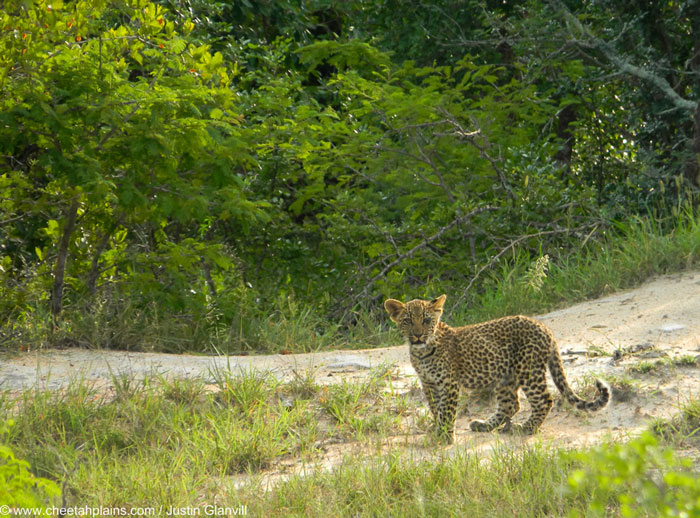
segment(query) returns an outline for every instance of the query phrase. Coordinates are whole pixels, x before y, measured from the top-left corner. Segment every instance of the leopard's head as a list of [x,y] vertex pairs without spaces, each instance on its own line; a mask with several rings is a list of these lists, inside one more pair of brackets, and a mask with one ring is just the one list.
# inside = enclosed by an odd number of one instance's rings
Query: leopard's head
[[398,326],[402,335],[406,337],[410,345],[425,344],[434,333],[440,320],[441,315],[446,296],[444,294],[433,300],[429,301],[417,299],[404,303],[394,299],[389,299],[385,301],[384,306],[390,317]]

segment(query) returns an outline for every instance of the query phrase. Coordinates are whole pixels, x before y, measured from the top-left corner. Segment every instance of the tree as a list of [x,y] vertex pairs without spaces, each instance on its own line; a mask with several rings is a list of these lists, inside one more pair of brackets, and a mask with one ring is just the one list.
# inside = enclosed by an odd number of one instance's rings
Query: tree
[[[681,169],[684,177],[694,186],[700,185],[700,106],[700,83],[695,79],[700,71],[700,59],[697,54],[700,47],[700,5],[694,0],[676,3],[652,3],[637,5],[602,2],[600,12],[593,11],[593,16],[604,16],[608,19],[619,20],[629,20],[620,26],[617,35],[611,43],[594,34],[559,0],[552,0],[551,3],[561,19],[568,26],[569,38],[584,53],[592,52],[617,74],[622,74],[642,87],[641,94],[652,107],[651,117],[663,120],[672,115],[675,121],[664,124],[679,129],[685,126],[691,128],[687,140],[687,154]],[[633,63],[638,56],[649,65],[641,66]],[[674,128],[670,127],[666,131],[674,133]]]
[[[352,321],[357,307],[372,308],[379,296],[418,296],[442,289],[461,292],[458,302],[489,289],[489,272],[506,261],[523,266],[547,255],[556,264],[578,243],[595,243],[597,231],[611,229],[610,220],[643,213],[676,214],[687,194],[692,200],[700,138],[697,138],[696,24],[695,2],[629,5],[613,2],[472,0],[458,5],[451,0],[403,5],[391,0],[336,3],[277,0],[253,4],[195,0],[59,2],[13,0],[0,15],[0,290],[0,313],[9,324],[50,313],[59,335],[80,336],[79,323],[104,333],[75,340],[124,347],[138,346],[150,325],[152,340],[229,350],[267,347],[258,328],[298,302],[314,316],[313,331]],[[132,330],[126,339],[119,326]]]
[[117,2],[8,2],[0,20],[3,31],[0,40],[0,137],[2,153],[3,218],[11,223],[2,231],[6,240],[25,243],[24,250],[6,265],[20,276],[18,258],[36,252],[46,271],[52,271],[51,308],[55,320],[61,316],[67,265],[73,257],[73,272],[94,288],[97,269],[108,270],[121,261],[132,262],[132,258],[112,256],[113,264],[99,266],[101,255],[117,244],[116,232],[136,233],[139,226],[147,225],[162,255],[188,254],[215,258],[216,266],[225,268],[231,263],[217,251],[219,245],[190,246],[184,238],[205,223],[215,205],[219,217],[248,224],[248,220],[260,217],[266,204],[247,200],[243,171],[251,162],[227,71],[220,53],[211,54],[206,46],[194,46],[176,32],[167,12],[162,7],[140,0]]

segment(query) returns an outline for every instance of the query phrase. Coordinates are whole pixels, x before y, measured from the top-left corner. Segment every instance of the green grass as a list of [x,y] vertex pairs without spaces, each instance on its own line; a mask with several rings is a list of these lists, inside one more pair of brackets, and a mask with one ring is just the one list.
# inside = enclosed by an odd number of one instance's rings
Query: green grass
[[344,517],[396,516],[415,517],[468,516],[476,518],[502,516],[524,517],[623,516],[646,517],[679,516],[678,509],[687,512],[686,516],[696,516],[700,509],[700,485],[690,463],[678,458],[649,434],[625,444],[606,444],[580,453],[549,449],[537,443],[520,450],[500,448],[483,458],[463,453],[418,461],[395,454],[364,461],[350,460],[331,473],[320,473],[305,477],[295,477],[266,495],[251,493],[250,508],[255,516],[296,516],[321,517],[330,515]]
[[628,373],[633,374],[648,374],[660,371],[663,367],[669,366],[669,361],[660,360],[652,361],[646,360],[642,360],[631,365],[626,369]]
[[319,473],[306,477],[295,477],[268,494],[251,499],[248,507],[255,516],[307,516],[311,517],[334,516],[403,516],[408,517],[431,516],[464,516],[479,517],[512,516],[532,517],[545,516],[562,516],[573,507],[583,507],[583,502],[578,496],[566,492],[567,478],[573,464],[560,453],[537,446],[520,453],[506,450],[499,450],[483,462],[476,455],[462,454],[451,456],[437,454],[434,459],[419,461],[397,454],[374,458],[368,461],[349,460],[331,473]]
[[[329,317],[333,300],[344,297],[341,293],[316,298],[323,301],[316,305],[305,304],[289,293],[260,305],[242,300],[234,318],[225,322],[215,314],[173,316],[155,307],[138,308],[124,300],[118,308],[93,303],[90,308],[67,306],[61,323],[55,328],[50,313],[39,308],[25,313],[14,320],[1,347],[21,349],[63,345],[174,352],[213,352],[230,354],[307,352],[332,349],[385,346],[402,342],[395,328],[387,319],[379,299],[372,299],[372,304],[356,308],[350,315]],[[490,268],[484,270],[469,291],[465,291],[471,279],[468,268],[463,270],[463,280],[440,281],[439,272],[432,272],[435,279],[419,289],[427,294],[448,293],[445,320],[456,325],[472,323],[510,314],[537,314],[634,286],[656,275],[696,268],[700,265],[700,220],[682,212],[674,222],[665,224],[666,231],[652,218],[635,218],[617,223],[580,247],[575,243],[567,250],[547,250],[545,243],[531,242],[504,255]]]
[[679,368],[692,368],[697,366],[700,361],[697,356],[687,355],[672,358],[668,357],[654,360],[641,360],[633,364],[626,367],[626,371],[630,374],[636,375],[643,374],[660,374],[666,372],[672,372]]
[[651,427],[651,431],[666,441],[677,446],[692,446],[696,448],[700,448],[700,399],[694,399],[682,407],[678,415],[672,419],[666,420],[656,420]]
[[[470,302],[462,307],[451,309],[451,321],[463,323],[476,322],[511,314],[539,314],[578,302],[636,286],[653,276],[696,268],[700,265],[700,222],[691,216],[681,215],[676,220],[671,232],[663,232],[651,218],[635,218],[625,222],[618,222],[616,230],[601,240],[588,243],[586,247],[569,253],[562,262],[550,261],[544,277],[528,253],[514,253],[509,261],[493,271],[483,285],[483,290],[470,296]],[[453,301],[463,292],[460,286],[454,286]]]
[[700,362],[700,355],[684,355],[673,359],[672,361],[675,366],[682,367],[696,367]]
[[[700,496],[696,473],[656,439],[641,439],[574,452],[552,449],[534,438],[522,446],[498,442],[491,453],[478,454],[419,441],[410,449],[395,443],[389,450],[366,448],[361,456],[354,450],[332,470],[314,469],[302,476],[291,472],[268,488],[264,473],[293,462],[310,465],[326,447],[341,440],[354,444],[381,443],[398,435],[423,433],[407,420],[423,403],[396,395],[390,367],[380,366],[365,379],[328,386],[319,384],[312,372],[300,373],[283,383],[267,374],[246,370],[234,376],[226,370],[213,373],[214,383],[153,377],[138,383],[115,377],[115,388],[105,392],[78,380],[63,392],[27,391],[15,400],[6,392],[0,400],[0,422],[13,418],[14,424],[0,439],[0,443],[11,447],[17,457],[29,462],[35,475],[50,479],[62,486],[67,505],[115,507],[246,505],[250,516],[464,516],[481,517],[600,516],[663,516],[661,505],[669,501],[687,504]],[[698,438],[698,401],[686,406],[677,418],[652,427],[665,444],[686,446]],[[645,494],[640,513],[623,515],[626,494]]]
[[[12,418],[15,424],[7,434],[8,441],[21,458],[29,462],[38,475],[66,484],[70,501],[116,505],[127,501],[134,505],[164,500],[175,505],[187,505],[204,497],[213,498],[221,483],[225,488],[230,475],[261,472],[284,460],[309,460],[322,450],[324,444],[339,438],[351,441],[363,441],[401,428],[389,369],[380,366],[361,382],[327,386],[318,385],[312,373],[297,374],[291,381],[282,383],[270,374],[253,371],[231,372],[223,370],[212,373],[215,383],[206,385],[201,379],[170,379],[153,377],[137,382],[123,376],[114,376],[111,390],[98,389],[78,380],[61,392],[27,391],[14,400],[6,392],[0,402],[0,422]],[[404,401],[401,412],[411,411]]]
[[400,428],[400,416],[408,412],[408,407],[405,400],[400,400],[399,405],[393,405],[394,394],[389,383],[390,379],[390,372],[385,366],[380,366],[373,371],[367,379],[360,381],[349,381],[345,379],[338,383],[322,387],[319,400],[321,408],[333,419],[338,434],[360,440],[373,435],[383,435]]

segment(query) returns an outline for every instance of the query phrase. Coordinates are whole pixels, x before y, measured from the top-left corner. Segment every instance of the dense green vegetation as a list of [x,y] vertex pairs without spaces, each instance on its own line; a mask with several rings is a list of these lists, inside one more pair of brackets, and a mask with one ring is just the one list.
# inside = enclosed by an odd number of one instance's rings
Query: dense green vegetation
[[[48,500],[59,495],[60,491],[57,485],[53,481],[35,476],[31,471],[28,463],[16,457],[11,447],[7,443],[8,430],[14,422],[3,420],[0,430],[0,505],[8,505],[25,508],[39,508],[45,505]],[[3,515],[10,514],[3,511]]]
[[0,346],[12,348],[65,344],[137,349],[221,351],[225,352],[315,349],[361,339],[363,344],[383,343],[380,298],[422,296],[446,292],[462,320],[512,311],[534,311],[638,281],[650,274],[697,264],[696,198],[700,149],[700,4],[693,0],[674,2],[440,0],[407,4],[393,0],[228,2],[196,0],[7,1],[0,22]]

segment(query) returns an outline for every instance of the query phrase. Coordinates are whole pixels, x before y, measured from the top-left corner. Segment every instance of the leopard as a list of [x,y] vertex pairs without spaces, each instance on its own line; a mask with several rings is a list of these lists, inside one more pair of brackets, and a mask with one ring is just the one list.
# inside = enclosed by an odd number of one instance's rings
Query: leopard
[[[556,387],[574,409],[591,412],[605,408],[611,400],[611,391],[608,385],[599,379],[595,381],[597,393],[593,400],[587,401],[576,395],[567,382],[560,354],[553,333],[542,323],[528,316],[515,315],[466,326],[452,327],[441,320],[446,294],[432,300],[415,299],[405,303],[395,299],[387,299],[384,303],[385,309],[408,343],[411,364],[419,377],[432,416],[437,437],[448,444],[453,444],[458,400],[461,389],[475,390],[495,394],[497,409],[488,419],[471,421],[469,427],[474,432],[492,432],[531,435],[537,432],[552,408],[554,400],[547,387],[546,373],[548,369]],[[532,409],[525,423],[515,423],[511,420],[520,409],[520,401],[518,393],[521,388]]]

